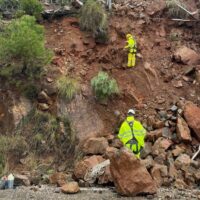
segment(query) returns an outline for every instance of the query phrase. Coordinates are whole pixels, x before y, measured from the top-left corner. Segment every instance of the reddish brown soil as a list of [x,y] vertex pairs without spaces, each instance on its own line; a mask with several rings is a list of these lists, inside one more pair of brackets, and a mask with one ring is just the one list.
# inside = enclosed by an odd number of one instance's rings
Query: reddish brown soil
[[[105,122],[106,128],[105,132],[111,132],[116,122],[114,111],[117,110],[124,114],[128,108],[135,107],[139,110],[138,117],[144,117],[144,115],[151,115],[155,113],[155,108],[167,108],[181,97],[191,100],[198,103],[198,86],[188,82],[183,81],[182,76],[185,66],[179,64],[173,63],[171,58],[173,53],[177,46],[184,45],[193,46],[197,51],[199,47],[192,39],[188,39],[192,31],[184,27],[178,27],[166,21],[151,22],[148,24],[141,24],[140,21],[134,21],[127,18],[112,16],[110,22],[110,41],[108,45],[102,45],[96,44],[89,33],[82,32],[79,28],[77,18],[64,18],[51,22],[45,22],[47,46],[53,49],[63,49],[64,55],[56,55],[55,64],[51,65],[51,69],[49,75],[54,78],[60,74],[67,74],[79,79],[82,87],[83,96],[92,104],[94,108]],[[109,101],[107,105],[98,104],[91,92],[90,83],[91,78],[97,74],[100,70],[104,70],[117,80],[121,92],[118,97],[114,97]],[[127,52],[122,51],[126,41],[124,35],[129,32],[133,33],[137,41],[138,48],[138,52],[141,56],[137,59],[137,63],[136,67],[130,69],[126,68],[126,57]],[[179,32],[183,35],[179,41],[171,41],[169,37],[171,32]],[[177,80],[181,80],[183,84],[183,88],[177,88],[173,86]],[[145,61],[150,64],[150,70],[144,68]],[[158,103],[160,99],[164,99],[163,103]]]

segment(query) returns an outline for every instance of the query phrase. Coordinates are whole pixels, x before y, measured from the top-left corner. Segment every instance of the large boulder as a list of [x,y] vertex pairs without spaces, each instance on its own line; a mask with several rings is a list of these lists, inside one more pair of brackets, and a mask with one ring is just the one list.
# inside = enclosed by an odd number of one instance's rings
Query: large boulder
[[139,194],[152,194],[156,193],[157,189],[156,185],[150,174],[148,172],[144,165],[142,164],[140,160],[136,158],[132,152],[124,148],[120,149],[122,150],[113,149],[108,153],[111,163],[110,168],[114,183],[116,187],[117,192],[122,195],[129,196],[135,196]]
[[187,124],[183,118],[179,116],[177,122],[177,126],[176,131],[177,129],[177,134],[180,140],[183,141],[187,142],[191,142],[192,140],[190,132],[190,130]]
[[94,156],[96,155],[89,157],[84,159],[80,161],[75,164],[74,172],[74,176],[78,179],[84,179],[84,178],[88,171],[98,164],[104,161],[103,157],[101,156]]
[[184,110],[184,116],[188,125],[192,128],[196,135],[199,140],[200,140],[200,108],[196,106],[196,105],[191,102],[187,102],[189,103],[186,103]]
[[106,138],[102,137],[98,138],[91,138],[87,140],[83,146],[82,151],[86,154],[104,154],[106,151],[107,146],[108,148],[108,142]]
[[98,136],[102,133],[104,133],[104,124],[100,117],[93,107],[91,103],[86,100],[82,95],[78,95],[68,104],[63,100],[59,101],[57,106],[58,110],[58,115],[62,116],[63,115],[69,115],[70,117],[71,125],[74,130],[76,130],[76,137],[80,142],[84,142],[85,140],[89,138]]
[[113,183],[113,179],[110,171],[110,166],[107,166],[104,173],[100,176],[98,178],[98,184],[103,185],[110,183]]
[[29,186],[31,185],[29,177],[25,175],[18,174],[14,174],[15,180],[15,182],[14,182],[16,186],[22,186],[20,185]]
[[175,54],[174,52],[174,57],[175,61],[180,62],[184,64],[193,65],[200,64],[200,56],[193,50],[185,46],[183,46],[176,50]]

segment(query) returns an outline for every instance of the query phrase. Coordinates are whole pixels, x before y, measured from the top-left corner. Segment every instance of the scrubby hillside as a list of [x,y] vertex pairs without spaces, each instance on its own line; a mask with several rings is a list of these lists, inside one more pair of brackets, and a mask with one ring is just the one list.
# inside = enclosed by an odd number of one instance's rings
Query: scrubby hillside
[[[65,6],[59,11],[59,15],[70,15],[57,18],[49,9],[56,5],[45,5],[43,14],[48,20],[42,19],[40,6],[36,6],[38,12],[30,13],[25,6],[25,0],[14,14],[15,19],[2,21],[0,40],[2,49],[0,53],[1,58],[0,73],[0,143],[6,144],[5,148],[0,148],[0,174],[6,171],[13,171],[17,173],[24,173],[28,170],[39,179],[41,174],[44,182],[46,176],[56,171],[68,171],[73,168],[74,161],[80,160],[91,149],[87,145],[88,138],[100,137],[106,139],[101,148],[109,146],[121,147],[115,137],[120,124],[129,108],[136,108],[136,116],[150,133],[147,138],[150,151],[144,158],[149,155],[159,166],[153,165],[148,168],[152,175],[159,176],[160,180],[155,178],[158,185],[172,183],[176,177],[168,173],[170,164],[165,162],[171,155],[171,151],[177,149],[183,143],[181,149],[191,157],[197,148],[198,132],[183,113],[185,101],[190,101],[198,105],[200,104],[199,88],[200,80],[200,33],[199,14],[199,2],[193,0],[189,6],[186,0],[182,2],[186,11],[172,1],[125,1],[115,0],[111,12],[105,10],[103,5],[93,6],[90,14],[96,21],[92,21],[85,13],[80,4],[76,4],[70,7]],[[136,66],[132,68],[126,68],[127,52],[123,50],[126,40],[126,33],[132,33],[137,42],[137,55]],[[192,129],[190,138],[188,139],[178,133],[180,127],[176,124],[182,125],[180,116],[186,118],[188,124]],[[156,172],[163,168],[159,165],[167,166],[167,174],[163,180]],[[186,181],[187,185],[198,184],[199,180],[196,176],[194,181]],[[99,78],[108,81],[105,85],[98,86]],[[156,151],[162,146],[162,156]],[[186,175],[181,174],[178,180],[183,180]],[[112,182],[109,178],[107,182],[103,179],[103,184]],[[37,19],[31,17],[24,14],[34,15]],[[97,164],[101,160],[101,158],[93,162]],[[172,157],[173,161],[181,154]],[[105,154],[104,150],[96,154]],[[178,169],[183,174],[184,169]],[[91,82],[96,77],[96,82]],[[7,17],[3,11],[3,17]],[[84,24],[85,21],[92,24]],[[169,149],[170,153],[165,154]],[[20,34],[25,36],[20,38]],[[97,76],[102,71],[101,76]],[[99,144],[97,139],[95,144]]]

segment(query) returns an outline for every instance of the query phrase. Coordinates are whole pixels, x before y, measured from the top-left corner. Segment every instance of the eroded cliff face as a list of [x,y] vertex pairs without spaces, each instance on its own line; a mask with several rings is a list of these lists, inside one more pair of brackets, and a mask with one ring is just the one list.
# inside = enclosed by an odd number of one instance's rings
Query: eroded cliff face
[[27,99],[25,97],[19,96],[13,92],[9,90],[7,91],[0,91],[0,134],[7,135],[12,133],[13,131],[17,126],[23,117],[26,116],[31,109],[31,102]]

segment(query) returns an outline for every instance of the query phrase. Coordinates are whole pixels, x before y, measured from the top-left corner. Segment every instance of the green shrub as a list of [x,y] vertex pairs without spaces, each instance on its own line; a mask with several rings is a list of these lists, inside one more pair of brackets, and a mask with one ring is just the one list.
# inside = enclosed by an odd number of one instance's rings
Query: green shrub
[[6,167],[7,162],[9,155],[9,154],[16,157],[16,158],[20,159],[20,158],[24,152],[28,149],[27,142],[26,144],[25,138],[19,135],[12,135],[14,136],[8,135],[10,136],[4,135],[0,135],[0,175],[3,173]]
[[72,98],[75,96],[79,90],[79,85],[77,81],[77,80],[65,76],[61,76],[57,81],[57,85],[58,91],[60,96],[68,100],[74,99]]
[[96,31],[95,34],[95,42],[100,44],[104,44],[108,42],[109,40],[108,34],[106,30],[102,30],[100,31]]
[[24,96],[31,100],[33,100],[37,98],[39,90],[37,86],[35,84],[31,83],[26,85],[22,88],[22,94],[23,92]]
[[18,9],[19,5],[19,1],[17,0],[0,0],[0,11],[12,11],[12,12]]
[[20,17],[25,14],[33,16],[37,19],[40,19],[41,15],[42,10],[43,12],[43,7],[39,0],[0,0],[0,12],[6,11],[10,11],[12,14],[12,18],[13,16],[18,17]]
[[6,163],[5,165],[5,156],[4,155],[0,153],[0,177],[3,173],[5,168]]
[[107,16],[105,11],[102,7],[100,3],[94,0],[87,0],[85,4],[83,6],[80,13],[80,25],[83,30],[90,31],[95,34],[96,31],[101,30],[99,31],[108,29],[107,28]]
[[9,24],[7,26],[4,31],[0,33],[0,59],[2,63],[8,63],[2,68],[0,68],[0,74],[2,74],[2,69],[7,76],[11,76],[16,78],[16,74],[21,76],[24,75],[24,78],[29,78],[33,79],[34,78],[39,76],[37,75],[41,72],[41,68],[49,62],[51,58],[52,54],[45,48],[44,31],[43,26],[37,25],[34,17],[24,15],[19,19],[14,20]]
[[33,16],[37,19],[39,19],[41,16],[41,12],[43,11],[43,7],[41,3],[37,0],[20,0],[20,9],[25,12],[25,14]]
[[114,94],[118,94],[119,92],[118,84],[117,83],[115,79],[110,78],[108,74],[105,72],[99,72],[97,76],[94,77],[91,81],[91,85],[96,96],[98,100],[103,101],[107,101],[107,100],[110,96]]
[[168,12],[171,17],[184,18],[188,17],[188,13],[181,8],[182,7],[187,9],[186,5],[181,2],[178,0],[166,0],[166,4],[168,9]]
[[1,135],[0,138],[0,154],[5,155],[6,155],[11,152],[15,154],[17,156],[18,156],[24,153],[24,152],[27,148],[27,144],[24,137],[20,136],[21,135],[17,135],[9,136]]
[[[34,109],[25,117],[24,117],[20,124],[18,126],[16,132],[21,135],[25,137],[27,137],[27,141],[29,144],[31,152],[35,153],[39,155],[47,153],[56,153],[60,155],[63,155],[64,150],[66,152],[69,150],[73,149],[74,145],[73,136],[71,128],[71,125],[67,117],[56,117],[53,115],[49,113],[45,112],[42,112]],[[63,126],[60,125],[63,124]]]
[[181,37],[178,33],[172,32],[171,34],[170,32],[169,39],[172,41],[178,41],[182,38]]

